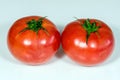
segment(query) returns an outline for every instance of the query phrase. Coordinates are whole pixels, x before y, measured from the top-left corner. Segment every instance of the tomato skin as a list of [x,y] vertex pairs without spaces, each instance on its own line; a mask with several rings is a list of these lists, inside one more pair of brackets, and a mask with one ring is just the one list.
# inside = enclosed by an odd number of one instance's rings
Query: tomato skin
[[33,20],[31,19],[37,20],[42,17],[38,16],[26,16],[28,17],[24,17],[18,20],[13,24],[9,30],[7,38],[7,41],[8,47],[13,56],[22,62],[30,65],[35,65],[42,64],[46,62],[52,58],[57,51],[60,45],[60,34],[55,25],[49,20],[45,18],[44,19],[42,25],[46,30],[47,30],[48,34],[43,30],[42,29],[38,31],[38,33],[37,35],[34,31],[30,30],[27,30],[21,33],[18,33],[22,30],[27,27],[27,24],[26,23],[31,20]]
[[114,46],[114,37],[112,32],[108,25],[101,21],[96,19],[90,19],[90,23],[95,22],[96,22],[96,25],[100,26],[100,27],[97,32],[98,33],[91,33],[88,39],[88,43],[86,43],[86,37],[87,33],[85,29],[83,28],[83,24],[86,19],[78,19],[78,20],[71,22],[65,26],[65,27],[62,33],[61,38],[62,46],[65,53],[74,61],[84,66],[94,66],[104,62],[111,54],[113,50]]

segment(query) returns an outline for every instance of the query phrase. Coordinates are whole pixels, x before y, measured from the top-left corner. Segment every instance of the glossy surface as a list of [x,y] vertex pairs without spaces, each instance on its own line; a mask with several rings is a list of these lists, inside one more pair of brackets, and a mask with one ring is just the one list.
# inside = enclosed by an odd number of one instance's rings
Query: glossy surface
[[86,34],[87,34],[85,29],[83,28],[83,24],[85,20],[86,19],[81,19],[74,21],[65,26],[65,29],[63,31],[61,41],[62,39],[62,46],[63,48],[65,53],[73,60],[82,65],[87,66],[93,66],[101,63],[105,61],[111,54],[113,50],[114,46],[114,37],[112,32],[108,25],[107,25],[103,22],[99,20],[94,19],[90,19],[90,23],[96,22],[96,25],[100,27],[97,32],[95,32],[91,33],[88,39],[88,43],[86,43]]
[[8,47],[11,52],[16,58],[25,63],[32,65],[42,64],[49,60],[57,51],[59,47],[60,43],[60,34],[56,28],[56,26],[49,20],[45,18],[44,20],[43,18],[43,21],[42,26],[47,30],[47,34],[44,30],[40,29],[38,32],[38,34],[35,34],[37,33],[31,30],[27,30],[23,32],[19,33],[22,30],[26,27],[28,26],[27,23],[29,21],[33,19],[37,20],[42,17],[36,16],[27,16],[29,17],[25,17],[18,20],[13,24],[9,30],[7,39]]
[[[0,0],[0,51],[0,80],[120,80],[120,36],[119,38],[120,30],[120,9],[119,11],[120,5],[120,0]],[[74,20],[74,16],[78,18],[95,18],[103,21],[109,25],[113,32],[115,40],[115,47],[113,51],[113,53],[105,62],[98,66],[90,67],[84,67],[78,64],[71,60],[68,56],[64,55],[64,52],[60,49],[54,57],[49,61],[45,64],[37,66],[31,66],[25,65],[20,62],[13,57],[8,49],[6,41],[7,39],[8,29],[10,28],[14,21],[22,17],[26,16],[27,15],[31,15],[48,16],[47,18],[51,20],[57,27],[61,32],[62,34],[62,31],[66,24]]]

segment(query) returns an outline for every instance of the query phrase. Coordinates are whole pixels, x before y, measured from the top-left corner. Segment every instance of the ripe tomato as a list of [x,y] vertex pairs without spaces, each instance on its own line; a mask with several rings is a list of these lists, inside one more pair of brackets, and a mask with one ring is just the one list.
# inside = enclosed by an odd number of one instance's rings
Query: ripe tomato
[[24,17],[18,20],[13,24],[9,30],[7,40],[8,47],[10,51],[14,56],[16,58],[22,62],[27,63],[25,64],[35,65],[42,64],[49,60],[57,51],[59,47],[60,43],[60,34],[57,29],[55,25],[49,20],[44,17],[36,16],[26,16],[28,17]]
[[64,51],[71,59],[80,64],[84,66],[92,66],[97,65],[105,61],[111,54],[113,50],[114,46],[114,37],[112,32],[108,25],[101,21],[96,19],[78,19],[74,21],[65,26],[65,28],[62,33],[61,39],[62,43],[62,46]]

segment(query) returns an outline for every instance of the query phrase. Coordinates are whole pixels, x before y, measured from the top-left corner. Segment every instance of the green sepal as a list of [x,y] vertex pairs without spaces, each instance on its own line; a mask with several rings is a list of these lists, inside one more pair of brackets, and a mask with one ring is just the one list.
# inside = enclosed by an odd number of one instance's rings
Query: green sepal
[[91,33],[97,32],[100,27],[101,26],[97,26],[96,23],[97,22],[90,23],[90,20],[88,19],[86,19],[83,24],[83,26],[87,33],[86,38],[86,42],[88,45],[88,40],[89,38]]
[[28,26],[19,32],[20,33],[24,32],[28,30],[31,30],[37,33],[35,34],[38,34],[38,32],[40,29],[44,30],[48,35],[48,31],[42,26],[43,20],[43,19],[47,17],[45,16],[46,17],[41,17],[41,18],[37,20],[33,19],[29,21],[26,23],[27,25]]

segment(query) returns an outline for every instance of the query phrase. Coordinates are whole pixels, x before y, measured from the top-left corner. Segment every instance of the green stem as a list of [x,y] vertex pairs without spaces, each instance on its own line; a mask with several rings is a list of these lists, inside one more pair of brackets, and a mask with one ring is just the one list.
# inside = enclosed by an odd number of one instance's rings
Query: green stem
[[86,42],[88,45],[88,40],[91,34],[91,33],[98,32],[98,30],[100,27],[101,26],[97,26],[96,23],[97,22],[90,23],[90,20],[88,19],[86,19],[83,24],[83,26],[87,33],[86,38]]
[[38,34],[38,32],[40,29],[44,30],[48,35],[48,32],[42,25],[44,18],[45,18],[47,17],[42,17],[38,20],[33,19],[27,22],[27,25],[29,25],[18,33],[20,33],[24,32],[28,30],[31,30],[37,33],[35,34]]

